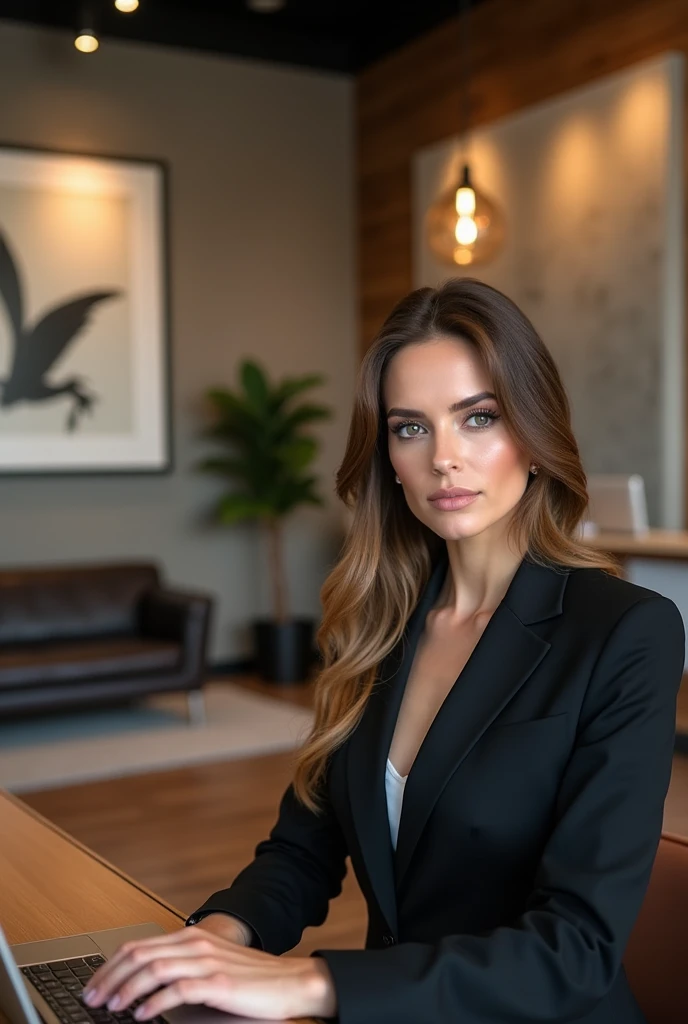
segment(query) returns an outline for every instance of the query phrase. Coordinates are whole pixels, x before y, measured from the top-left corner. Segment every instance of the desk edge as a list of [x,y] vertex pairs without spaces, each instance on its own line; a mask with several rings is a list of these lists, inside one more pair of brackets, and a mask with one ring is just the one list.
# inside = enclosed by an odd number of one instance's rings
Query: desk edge
[[16,795],[5,789],[0,789],[0,795],[15,804],[19,809],[28,814],[40,823],[76,847],[148,897],[184,922],[188,916],[118,867],[61,828],[27,804]]

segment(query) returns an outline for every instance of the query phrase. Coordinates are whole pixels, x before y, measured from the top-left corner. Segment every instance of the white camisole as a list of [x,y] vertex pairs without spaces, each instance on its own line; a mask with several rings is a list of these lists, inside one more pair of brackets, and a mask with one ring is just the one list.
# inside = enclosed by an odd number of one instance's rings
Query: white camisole
[[387,761],[385,779],[385,784],[392,847],[396,850],[398,832],[401,813],[404,790],[408,776],[400,776],[388,758]]

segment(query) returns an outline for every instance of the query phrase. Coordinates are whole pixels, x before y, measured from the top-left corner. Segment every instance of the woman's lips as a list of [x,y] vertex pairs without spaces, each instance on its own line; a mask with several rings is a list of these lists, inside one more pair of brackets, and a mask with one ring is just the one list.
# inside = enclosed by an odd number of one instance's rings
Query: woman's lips
[[454,497],[448,497],[435,499],[430,501],[431,506],[443,511],[448,511],[460,509],[472,503],[479,495],[479,492],[467,495],[462,495]]

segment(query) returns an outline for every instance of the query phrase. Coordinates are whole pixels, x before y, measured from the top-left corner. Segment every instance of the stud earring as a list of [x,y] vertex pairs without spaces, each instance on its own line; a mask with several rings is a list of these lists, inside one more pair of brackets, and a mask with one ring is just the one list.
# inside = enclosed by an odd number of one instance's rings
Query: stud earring
[[395,479],[397,483],[401,483],[401,481],[398,475],[395,475]]
[[538,467],[534,465],[531,465],[530,470],[530,472],[534,475],[536,475],[538,471]]

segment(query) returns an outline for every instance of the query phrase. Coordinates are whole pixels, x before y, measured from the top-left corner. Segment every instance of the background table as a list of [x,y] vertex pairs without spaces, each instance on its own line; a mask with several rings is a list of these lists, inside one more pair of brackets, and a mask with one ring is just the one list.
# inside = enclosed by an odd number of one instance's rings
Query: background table
[[653,528],[642,534],[606,531],[594,536],[584,538],[585,542],[594,548],[608,551],[624,562],[630,558],[645,558],[684,561],[688,560],[688,531],[680,530],[657,529]]

